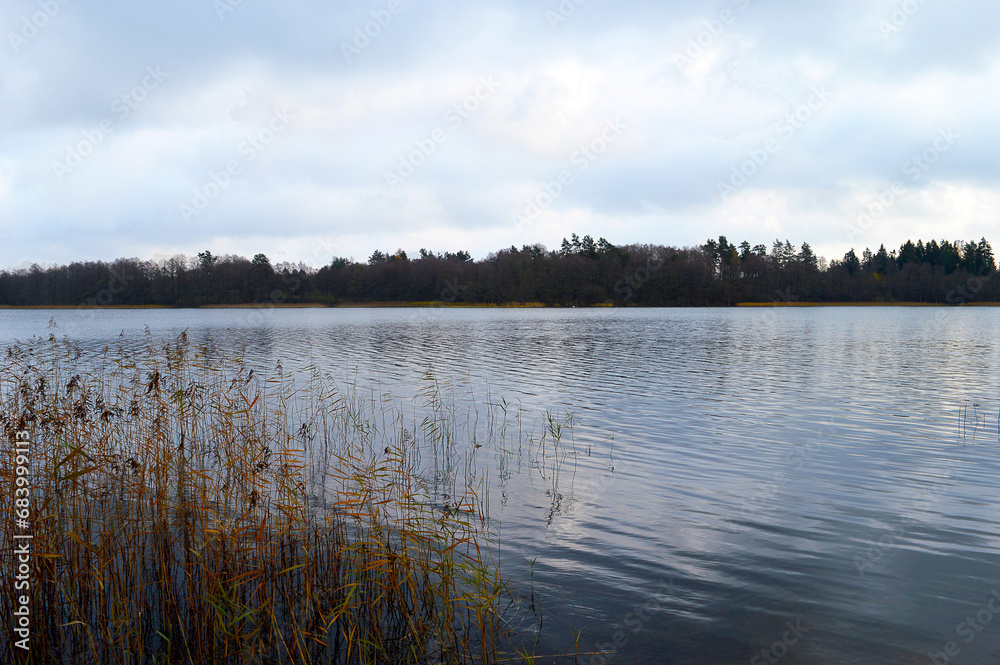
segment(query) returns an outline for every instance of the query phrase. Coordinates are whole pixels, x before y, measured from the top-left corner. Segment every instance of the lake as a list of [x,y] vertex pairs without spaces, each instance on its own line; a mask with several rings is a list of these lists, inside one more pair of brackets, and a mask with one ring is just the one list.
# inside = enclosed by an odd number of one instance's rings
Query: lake
[[643,309],[349,309],[0,311],[0,343],[54,332],[94,352],[105,345],[142,343],[147,325],[155,338],[171,339],[186,329],[193,341],[244,350],[263,369],[317,367],[337,378],[407,399],[420,395],[428,370],[461,397],[518,404],[538,429],[547,410],[562,423],[571,413],[573,428],[557,470],[525,462],[491,475],[490,508],[501,526],[501,551],[513,598],[506,617],[544,662],[572,662],[555,656],[579,649],[581,663],[913,663],[1000,663],[1000,308],[827,308]]

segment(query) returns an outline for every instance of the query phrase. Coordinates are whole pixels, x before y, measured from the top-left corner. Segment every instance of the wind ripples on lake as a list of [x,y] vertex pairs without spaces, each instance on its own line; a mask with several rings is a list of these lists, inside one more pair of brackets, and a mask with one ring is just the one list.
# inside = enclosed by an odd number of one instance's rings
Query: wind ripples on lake
[[502,481],[492,468],[491,507],[500,522],[505,569],[524,598],[525,626],[543,621],[536,648],[541,655],[570,651],[580,629],[579,651],[616,650],[608,662],[744,663],[782,639],[791,623],[808,629],[781,659],[781,663],[924,663],[954,640],[961,651],[952,663],[1000,663],[1000,614],[966,642],[957,630],[961,621],[987,607],[992,589],[1000,589],[1000,446],[998,442],[1000,310],[983,308],[757,308],[689,310],[391,310],[369,309],[105,311],[73,328],[74,312],[0,312],[4,340],[47,334],[49,316],[91,353],[116,342],[141,345],[147,323],[154,338],[168,340],[186,329],[195,341],[245,349],[248,359],[264,368],[317,369],[340,381],[419,403],[428,372],[466,404],[504,399],[532,416],[539,435],[544,410],[561,420],[570,411],[575,425],[555,475],[523,461]]

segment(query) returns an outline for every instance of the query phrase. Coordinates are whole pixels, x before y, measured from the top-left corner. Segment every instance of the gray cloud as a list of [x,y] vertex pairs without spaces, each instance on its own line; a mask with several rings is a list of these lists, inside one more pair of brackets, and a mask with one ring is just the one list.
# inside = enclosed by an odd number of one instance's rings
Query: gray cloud
[[[0,266],[199,251],[281,253],[283,260],[307,260],[317,246],[334,244],[340,254],[362,258],[375,249],[468,249],[479,255],[504,246],[539,241],[551,246],[574,231],[621,242],[698,243],[708,234],[768,243],[775,237],[810,242],[833,258],[855,245],[896,245],[919,230],[925,237],[989,237],[995,225],[988,211],[997,200],[996,123],[1000,77],[1000,6],[985,2],[849,0],[814,4],[739,0],[715,3],[499,2],[456,3],[374,0],[362,3],[182,2],[162,7],[115,1],[97,5],[71,0],[11,1],[0,9],[0,235]],[[906,190],[865,233],[847,231],[857,212],[898,179]],[[628,127],[582,170],[573,157],[598,137],[605,122],[620,115]],[[524,226],[513,220],[564,170],[573,179]],[[948,128],[958,139],[915,172],[911,164]],[[278,132],[270,124],[283,112],[293,119]],[[813,99],[824,88],[830,99]]]

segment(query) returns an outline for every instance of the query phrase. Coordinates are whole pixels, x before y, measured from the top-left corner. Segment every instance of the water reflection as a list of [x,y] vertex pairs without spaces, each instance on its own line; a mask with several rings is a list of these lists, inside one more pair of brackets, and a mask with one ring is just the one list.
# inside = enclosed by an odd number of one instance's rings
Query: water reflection
[[[426,372],[451,385],[461,405],[504,399],[534,416],[519,425],[544,434],[546,409],[573,432],[560,452],[485,451],[494,512],[501,522],[506,571],[515,578],[511,623],[530,629],[543,617],[536,653],[557,655],[577,646],[584,653],[579,662],[745,663],[765,652],[785,663],[923,663],[956,640],[959,663],[999,662],[1000,620],[986,623],[967,644],[956,626],[988,604],[991,588],[1000,587],[1000,492],[1000,408],[997,382],[1000,311],[983,308],[792,308],[767,310],[275,310],[260,318],[227,310],[103,312],[75,336],[91,352],[111,343],[140,344],[147,323],[153,336],[168,339],[187,327],[194,341],[247,349],[248,357],[268,369],[280,359],[286,369],[318,368],[336,379],[390,392],[402,401],[419,400]],[[6,339],[46,333],[50,315],[59,323],[62,312],[2,312],[0,318]],[[804,629],[793,645],[783,642],[789,622]]]

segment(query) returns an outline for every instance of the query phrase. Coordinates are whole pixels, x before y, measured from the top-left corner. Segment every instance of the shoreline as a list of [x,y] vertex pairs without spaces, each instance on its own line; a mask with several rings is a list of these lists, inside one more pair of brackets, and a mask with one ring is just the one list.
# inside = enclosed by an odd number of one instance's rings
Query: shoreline
[[[155,309],[159,310],[236,309],[276,309],[321,308],[338,309],[361,308],[544,308],[548,307],[557,308],[561,306],[549,306],[542,303],[475,304],[465,303],[422,302],[389,301],[391,302],[375,302],[343,303],[331,305],[320,303],[252,303],[203,305],[191,307],[179,307],[163,305],[0,305],[0,310],[126,310]],[[590,306],[580,306],[580,308],[599,307],[613,307],[609,303]]]
[[665,306],[640,307],[636,306],[619,307],[610,303],[599,303],[591,305],[547,305],[543,303],[507,303],[503,304],[481,303],[462,303],[389,301],[391,302],[378,302],[341,303],[332,305],[321,303],[257,303],[204,305],[193,307],[179,307],[160,305],[0,305],[0,310],[139,310],[154,309],[158,310],[227,309],[297,309],[301,308],[356,309],[397,308],[508,309],[538,309],[542,308],[561,309],[591,309],[610,308],[633,309],[680,309],[790,307],[1000,307],[1000,302],[969,302],[952,304],[942,303],[864,301],[860,302],[742,302],[731,305],[710,305],[675,307]]
[[1000,303],[996,302],[970,302],[951,304],[945,303],[895,302],[864,301],[860,302],[764,302],[758,303],[754,302],[738,303],[733,306],[738,307],[950,307],[980,306],[985,307],[999,307]]

